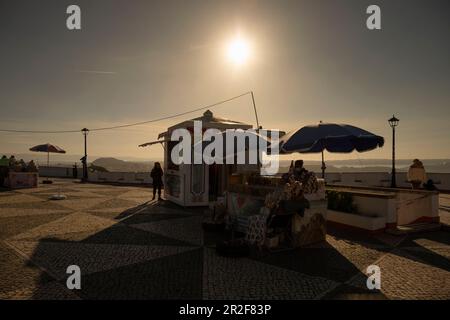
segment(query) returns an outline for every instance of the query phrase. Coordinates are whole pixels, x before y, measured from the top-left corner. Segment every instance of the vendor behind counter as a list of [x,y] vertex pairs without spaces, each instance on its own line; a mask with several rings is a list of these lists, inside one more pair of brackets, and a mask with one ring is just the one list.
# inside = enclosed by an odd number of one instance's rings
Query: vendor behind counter
[[255,175],[249,176],[244,183],[229,186],[229,192],[227,196],[227,208],[230,215],[228,222],[233,229],[245,234],[245,241],[250,244],[272,248],[278,246],[281,242],[289,246],[296,247],[324,241],[326,233],[326,203],[324,183],[323,179],[318,180],[313,172],[310,172],[304,168],[302,159],[291,163],[289,171],[280,178]]
[[313,193],[317,191],[319,186],[317,179],[314,172],[306,170],[303,165],[304,165],[303,160],[296,160],[294,164],[292,162],[288,173],[283,174],[282,179],[283,183],[287,184],[288,183],[292,183],[296,181],[300,182],[302,185],[302,189],[304,193]]

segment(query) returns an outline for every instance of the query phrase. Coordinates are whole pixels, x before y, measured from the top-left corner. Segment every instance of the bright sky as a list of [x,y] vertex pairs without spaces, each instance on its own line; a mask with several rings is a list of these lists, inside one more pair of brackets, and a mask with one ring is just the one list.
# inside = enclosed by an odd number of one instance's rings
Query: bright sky
[[[387,122],[394,112],[399,119],[397,158],[450,158],[449,109],[450,97],[450,5],[449,0],[415,1],[376,1],[382,11],[382,31],[369,31],[366,27],[366,9],[373,1],[356,0],[352,1],[320,0],[265,1],[197,0],[182,1],[114,0],[79,1],[15,1],[0,1],[0,129],[35,130],[61,130],[100,127],[154,119],[210,104],[250,90],[254,91],[261,124],[266,128],[275,128],[287,131],[320,121],[354,124],[386,138],[385,148],[363,154],[327,155],[327,159],[390,158],[391,130]],[[202,113],[143,126],[89,134],[89,154],[97,156],[154,158],[162,155],[161,147],[137,148],[138,144],[153,140],[170,125]],[[82,134],[17,134],[0,132],[0,153],[26,153],[29,147],[40,143],[51,142],[64,148],[71,154],[83,154]],[[212,110],[215,115],[255,124],[250,95]],[[82,31],[68,31],[66,27],[66,7],[77,3],[82,9]],[[238,53],[239,64],[230,61],[229,43],[238,35],[244,42],[236,45],[246,50],[244,58]],[[318,154],[302,158],[319,160]]]

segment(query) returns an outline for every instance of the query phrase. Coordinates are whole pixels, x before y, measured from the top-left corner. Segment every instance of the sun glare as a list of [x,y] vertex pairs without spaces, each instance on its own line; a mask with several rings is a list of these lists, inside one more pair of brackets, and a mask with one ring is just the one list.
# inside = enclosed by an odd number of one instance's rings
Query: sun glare
[[248,59],[250,55],[250,47],[247,41],[241,37],[237,37],[231,41],[228,45],[227,51],[227,55],[230,61],[236,65],[243,65]]

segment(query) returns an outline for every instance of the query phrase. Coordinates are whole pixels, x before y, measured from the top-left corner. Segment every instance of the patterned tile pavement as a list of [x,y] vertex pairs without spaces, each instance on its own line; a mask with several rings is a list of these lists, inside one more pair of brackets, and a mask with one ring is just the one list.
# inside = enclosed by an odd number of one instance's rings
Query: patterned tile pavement
[[[270,252],[255,251],[247,258],[227,258],[216,255],[215,242],[228,236],[202,231],[203,209],[182,208],[170,203],[150,201],[152,194],[151,189],[138,187],[84,184],[75,181],[55,179],[54,185],[41,185],[36,189],[12,191],[0,191],[0,299],[450,299],[450,234],[447,230],[404,236],[350,234],[339,230],[329,229],[326,242],[299,249]],[[69,290],[66,286],[66,267],[72,264],[78,265],[82,271],[81,290]],[[381,290],[370,291],[366,287],[366,267],[376,263],[381,269]],[[58,192],[65,194],[68,200],[50,201],[47,197]],[[450,221],[448,210],[441,210],[443,222]],[[446,207],[450,198],[445,194],[442,200]]]

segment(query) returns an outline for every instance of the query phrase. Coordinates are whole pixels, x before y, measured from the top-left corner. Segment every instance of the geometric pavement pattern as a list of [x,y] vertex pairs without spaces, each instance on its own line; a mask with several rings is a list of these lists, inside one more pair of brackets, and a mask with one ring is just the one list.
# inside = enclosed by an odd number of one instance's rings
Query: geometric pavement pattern
[[[166,201],[150,201],[153,191],[149,188],[78,183],[71,180],[54,179],[53,185],[39,185],[39,188],[0,192],[0,299],[450,299],[450,233],[445,230],[406,236],[352,234],[347,231],[329,229],[325,242],[302,248],[269,252],[253,251],[247,258],[227,258],[216,255],[215,243],[228,235],[204,232],[202,228],[203,209],[180,207]],[[366,267],[373,263],[381,268],[381,291],[369,291],[366,287]],[[66,268],[74,263],[81,268],[81,290],[69,290],[66,286]],[[51,201],[47,197],[59,192],[67,196],[67,200]]]

